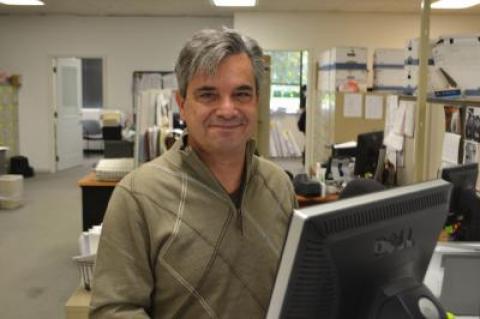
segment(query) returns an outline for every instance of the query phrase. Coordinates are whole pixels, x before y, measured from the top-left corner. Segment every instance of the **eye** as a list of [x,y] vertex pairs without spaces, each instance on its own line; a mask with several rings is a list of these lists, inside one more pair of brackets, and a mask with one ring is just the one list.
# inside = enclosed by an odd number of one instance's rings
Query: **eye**
[[250,102],[253,97],[253,93],[250,91],[238,91],[240,92],[236,92],[235,96],[237,100],[238,100],[241,102]]
[[214,101],[217,97],[217,94],[214,92],[208,91],[204,91],[197,94],[197,99],[202,102],[210,102]]

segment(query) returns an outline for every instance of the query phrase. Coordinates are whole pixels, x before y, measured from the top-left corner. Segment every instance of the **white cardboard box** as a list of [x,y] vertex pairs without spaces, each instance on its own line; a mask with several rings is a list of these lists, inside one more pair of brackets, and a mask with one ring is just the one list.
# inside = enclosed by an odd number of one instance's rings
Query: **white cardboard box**
[[361,47],[335,47],[321,53],[319,63],[319,67],[323,68],[327,66],[331,67],[337,64],[354,64],[365,65],[365,70],[368,58],[367,54],[368,52],[367,48]]
[[[428,91],[439,90],[443,89],[448,88],[448,84],[446,80],[440,72],[435,66],[429,66],[428,83]],[[404,86],[407,88],[416,88],[418,84],[418,73],[419,65],[406,65],[404,70],[405,78],[404,76],[405,82]]]
[[395,87],[399,88],[404,86],[404,82],[405,72],[403,68],[399,69],[391,68],[376,68],[374,70],[373,87]]
[[[415,39],[411,39],[407,41],[405,48],[405,56],[404,56],[406,63],[404,64],[412,64],[406,62],[411,61],[417,61],[413,63],[418,65],[419,55],[419,40],[420,39],[416,38]],[[430,47],[431,49],[435,46],[435,41],[431,40],[430,41]],[[432,59],[432,55],[430,52],[430,56],[429,59]]]
[[365,92],[367,88],[367,84],[368,74],[366,70],[333,70],[329,71],[318,71],[318,89],[324,91],[338,91],[341,86],[346,85],[349,81],[355,83],[358,87],[360,92]]
[[317,74],[317,89],[323,91],[333,91],[334,89],[334,87],[333,83],[330,82],[330,71],[323,71],[319,70]]
[[456,83],[458,88],[465,90],[476,90],[480,89],[480,44],[479,35],[473,35],[469,36],[447,36],[439,37],[439,40],[433,50],[433,56],[437,67],[442,69],[451,76]]
[[377,65],[403,65],[405,60],[405,53],[403,49],[395,49],[391,48],[389,49],[376,49],[374,52],[373,59],[373,63],[374,69],[375,69]]
[[327,51],[323,51],[320,56],[318,65],[319,65],[320,69],[323,66],[327,66],[331,64],[330,53],[331,55],[331,50],[325,50]]
[[367,64],[368,59],[367,54],[368,52],[367,48],[361,47],[336,47],[331,49],[330,60],[331,64],[338,63],[346,63]]

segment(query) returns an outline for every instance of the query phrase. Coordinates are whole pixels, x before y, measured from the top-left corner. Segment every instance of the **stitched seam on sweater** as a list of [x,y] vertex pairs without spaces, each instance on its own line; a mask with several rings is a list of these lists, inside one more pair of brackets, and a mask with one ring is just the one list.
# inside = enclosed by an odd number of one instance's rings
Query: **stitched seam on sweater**
[[176,215],[177,215],[176,221],[172,231],[172,234],[169,238],[167,242],[160,252],[160,259],[165,268],[169,271],[174,278],[186,289],[190,292],[190,296],[194,296],[198,301],[211,318],[216,318],[215,313],[206,301],[190,283],[186,280],[168,264],[164,257],[168,251],[171,245],[176,238],[178,234],[182,221],[187,193],[188,187],[188,181],[185,174],[181,174],[181,198],[178,210]]
[[[230,203],[229,202],[229,198],[228,200],[221,194],[220,194],[211,188],[207,186],[203,183],[197,180],[192,177],[187,175],[186,177],[188,180],[190,182],[197,185],[206,190],[216,197],[224,202]],[[164,171],[165,172],[169,174],[178,177],[182,176],[181,175],[181,173],[176,172],[169,169],[153,163],[149,163],[148,166],[154,167]]]
[[260,172],[256,175],[260,178],[261,178],[264,185],[267,188],[278,205],[280,209],[287,218],[289,216],[288,212],[285,211],[281,204],[281,202],[277,196],[276,195],[276,194],[268,184],[267,184],[265,176],[261,173]]
[[[210,271],[213,264],[217,257],[218,248],[220,245],[226,232],[226,229],[231,220],[232,214],[229,214],[229,215],[226,222],[225,222],[218,239],[216,242],[212,255],[209,261],[205,267],[205,270],[191,293],[193,293],[188,297],[191,298],[192,294],[196,294],[195,293],[199,294],[199,291],[203,285],[209,272]],[[181,309],[176,313],[174,317],[176,317],[183,318],[182,309]],[[188,304],[189,303],[189,299],[187,299],[186,303]]]
[[166,243],[162,248],[159,255],[161,259],[163,259],[171,245],[175,239],[178,234],[179,229],[182,222],[182,220],[185,204],[188,186],[188,182],[186,178],[185,174],[181,174],[181,196],[179,205],[176,216],[176,220],[171,235]]
[[244,208],[243,213],[248,220],[255,228],[261,235],[265,240],[267,244],[272,250],[274,254],[278,257],[280,256],[280,249],[279,249],[274,245],[273,241],[268,235],[266,232],[264,232],[260,225],[254,221],[254,220],[248,212]]
[[[233,267],[229,263],[225,257],[220,253],[216,255],[228,268],[229,270],[245,288],[249,292],[252,297],[257,303],[261,309],[266,310],[262,305],[262,303],[256,298],[255,294],[251,291],[247,285],[235,271]],[[200,233],[194,228],[186,222],[182,221],[184,225],[188,226],[192,231],[208,245],[214,249],[214,245],[209,241]],[[132,191],[132,192],[139,196],[143,196],[149,199],[153,203],[161,208],[160,205],[153,200],[148,196],[142,193],[136,193]],[[168,264],[165,260],[159,260],[164,264]],[[180,276],[178,280],[181,281],[182,275],[177,275]],[[173,215],[173,213],[169,211],[168,212]],[[187,283],[186,279],[183,281]],[[119,185],[120,187],[124,186]]]
[[220,234],[216,242],[212,256],[209,261],[202,276],[196,286],[197,291],[200,290],[204,283],[206,279],[207,275],[211,268],[218,255],[219,246],[220,246],[223,241],[224,237],[226,233],[226,230],[232,218],[233,214],[229,214],[227,219],[223,226]]
[[193,295],[194,295],[199,302],[202,307],[206,311],[210,318],[217,318],[217,316],[213,310],[203,297],[196,291],[194,287],[169,265],[167,261],[163,259],[160,260],[160,261],[170,274],[186,289]]
[[[137,196],[141,196],[147,199],[153,204],[162,210],[176,218],[177,217],[174,212],[171,211],[166,209],[149,196],[143,193],[138,193],[127,189],[127,190],[133,192],[131,193]],[[182,223],[187,226],[200,238],[206,243],[213,248],[214,244],[212,243],[199,232],[191,225],[189,223],[182,219]],[[117,187],[121,187],[123,188],[125,186],[117,185]]]
[[[224,257],[223,257],[221,253],[216,256],[225,263],[229,270],[232,274],[245,288],[256,302],[261,309],[266,310],[262,305],[260,301],[253,292],[248,286],[234,270],[234,269]],[[187,180],[194,183],[208,191],[223,201],[228,202],[216,192],[198,181],[186,175]],[[188,226],[191,230],[207,244],[213,248],[215,247],[214,244],[209,241],[200,233],[196,229],[182,219],[183,224]],[[145,165],[147,165],[160,169],[171,175],[178,177],[181,177],[181,174],[156,164],[149,163]],[[164,209],[161,205],[157,203],[154,199],[144,193],[138,192],[131,189],[129,191],[135,194],[149,199],[152,203],[161,208]],[[179,278],[180,283],[182,278],[185,283],[189,283],[178,274]],[[175,214],[168,210],[164,210],[168,213],[175,216]],[[275,193],[268,187],[266,188],[273,194]],[[278,202],[276,203],[281,207],[277,199],[274,195],[274,199]],[[167,261],[161,260],[163,265],[163,263],[168,265]],[[266,185],[265,180],[262,175],[265,186]],[[117,185],[122,187],[122,185]],[[172,269],[173,273],[175,271]],[[173,277],[177,278],[176,276]]]

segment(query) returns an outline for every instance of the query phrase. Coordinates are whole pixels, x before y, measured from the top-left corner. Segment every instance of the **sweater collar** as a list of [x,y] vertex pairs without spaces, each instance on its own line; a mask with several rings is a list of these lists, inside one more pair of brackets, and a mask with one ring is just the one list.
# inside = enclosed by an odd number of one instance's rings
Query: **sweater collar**
[[[212,187],[224,189],[223,187],[211,171],[198,155],[197,152],[188,145],[188,133],[184,133],[180,139],[176,141],[169,152],[173,155],[173,153],[179,154],[181,159],[181,166],[186,165],[188,170],[201,181]],[[245,176],[244,183],[248,184],[257,164],[254,153],[255,152],[256,144],[254,140],[250,139],[247,143],[245,157]]]

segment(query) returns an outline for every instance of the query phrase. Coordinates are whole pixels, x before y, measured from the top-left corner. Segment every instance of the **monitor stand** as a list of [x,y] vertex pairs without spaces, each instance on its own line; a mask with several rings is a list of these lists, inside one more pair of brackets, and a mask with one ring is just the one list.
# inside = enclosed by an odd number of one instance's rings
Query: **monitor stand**
[[446,312],[440,304],[438,300],[425,285],[416,282],[412,280],[405,280],[389,286],[382,289],[375,303],[370,312],[369,319],[447,319]]

